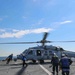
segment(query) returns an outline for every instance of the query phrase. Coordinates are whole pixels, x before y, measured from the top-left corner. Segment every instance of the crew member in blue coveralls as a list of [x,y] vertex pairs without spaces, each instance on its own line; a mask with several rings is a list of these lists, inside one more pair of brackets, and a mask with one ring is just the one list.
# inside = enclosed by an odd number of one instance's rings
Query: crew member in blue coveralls
[[69,75],[70,71],[70,65],[72,64],[72,60],[71,59],[66,56],[68,55],[62,54],[62,58],[60,60],[60,66],[62,71],[62,75]]
[[26,58],[24,54],[22,56],[23,66],[23,68],[25,64],[27,68]]
[[55,75],[55,71],[56,71],[56,75],[58,75],[58,70],[59,60],[58,56],[54,53],[51,60],[52,67],[53,75]]
[[9,63],[12,59],[13,58],[13,54],[9,55],[6,59],[7,60],[6,64],[10,64]]

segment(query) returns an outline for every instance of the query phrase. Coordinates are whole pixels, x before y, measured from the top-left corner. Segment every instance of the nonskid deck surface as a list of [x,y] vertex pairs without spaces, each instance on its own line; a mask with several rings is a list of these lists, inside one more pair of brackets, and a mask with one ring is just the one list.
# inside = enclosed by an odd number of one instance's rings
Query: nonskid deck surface
[[[52,67],[50,67],[51,65],[49,59],[48,61],[46,60],[44,64],[39,64],[37,61],[34,65],[31,61],[27,61],[28,65],[27,67],[22,67],[22,61],[18,60],[19,61],[14,62],[16,61],[12,61],[8,64],[6,64],[6,61],[0,61],[0,75],[52,75],[51,71],[52,73]],[[75,62],[73,62],[71,66],[70,73],[70,75],[75,75]],[[59,71],[59,75],[62,75],[61,72],[62,71]]]

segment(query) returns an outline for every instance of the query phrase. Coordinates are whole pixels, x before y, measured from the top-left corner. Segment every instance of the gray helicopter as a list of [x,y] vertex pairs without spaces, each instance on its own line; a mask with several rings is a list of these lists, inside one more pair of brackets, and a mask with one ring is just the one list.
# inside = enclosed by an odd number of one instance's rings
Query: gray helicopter
[[70,57],[75,57],[75,52],[64,50],[63,48],[50,45],[44,45],[47,43],[60,42],[75,42],[75,41],[47,41],[46,39],[48,35],[48,34],[49,33],[45,32],[42,40],[41,41],[33,42],[14,42],[4,43],[0,43],[1,44],[28,44],[37,43],[41,43],[42,45],[41,46],[33,47],[27,49],[22,52],[21,54],[17,55],[18,60],[19,59],[22,59],[23,54],[25,56],[27,60],[31,60],[35,63],[37,61],[39,61],[41,63],[42,62],[43,64],[44,60],[46,60],[51,59],[53,54],[56,53],[56,54],[59,58],[60,59],[62,54],[66,54]]

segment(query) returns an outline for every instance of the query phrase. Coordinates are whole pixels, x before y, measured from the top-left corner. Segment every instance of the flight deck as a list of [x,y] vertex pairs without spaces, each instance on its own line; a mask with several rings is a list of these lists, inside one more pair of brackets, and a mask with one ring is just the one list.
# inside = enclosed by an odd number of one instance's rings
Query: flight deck
[[[6,61],[0,61],[0,75],[52,75],[52,69],[51,65],[50,60],[46,60],[44,64],[40,64],[39,62],[36,62],[34,65],[33,62],[29,61],[27,61],[28,65],[27,67],[22,67],[22,61],[20,60],[16,61],[17,62],[13,61],[12,61],[8,64],[6,64]],[[75,75],[75,62],[73,62],[71,66],[70,73],[70,75]],[[63,75],[61,73],[61,69],[59,72],[59,75]]]

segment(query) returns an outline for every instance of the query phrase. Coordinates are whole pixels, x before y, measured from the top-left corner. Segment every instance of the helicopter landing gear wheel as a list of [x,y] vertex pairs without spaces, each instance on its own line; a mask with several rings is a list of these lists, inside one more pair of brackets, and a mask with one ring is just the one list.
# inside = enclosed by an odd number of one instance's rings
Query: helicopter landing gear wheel
[[41,64],[44,63],[44,60],[39,60],[39,61]]
[[33,63],[36,63],[36,60],[32,60]]

